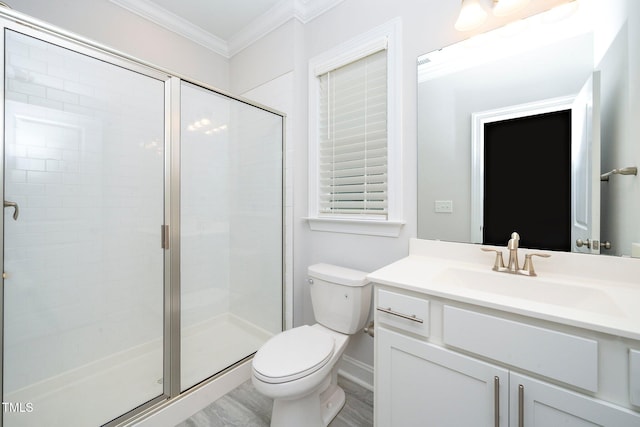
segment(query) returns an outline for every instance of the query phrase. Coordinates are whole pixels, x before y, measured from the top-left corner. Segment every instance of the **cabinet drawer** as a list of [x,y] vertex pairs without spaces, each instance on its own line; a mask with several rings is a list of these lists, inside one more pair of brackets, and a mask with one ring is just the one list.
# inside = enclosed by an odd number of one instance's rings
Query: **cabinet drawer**
[[430,332],[429,315],[429,301],[427,300],[384,290],[377,290],[376,322],[385,324],[426,337],[428,337]]
[[446,344],[462,349],[526,370],[594,392],[598,391],[598,346],[597,341],[484,314],[445,305],[443,320],[443,339]]

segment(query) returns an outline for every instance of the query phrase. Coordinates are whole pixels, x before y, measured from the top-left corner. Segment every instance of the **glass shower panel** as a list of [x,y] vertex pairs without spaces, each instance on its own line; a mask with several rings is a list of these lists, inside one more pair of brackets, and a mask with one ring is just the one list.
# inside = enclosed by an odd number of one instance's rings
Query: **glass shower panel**
[[187,83],[182,83],[181,90],[181,363],[181,389],[186,389],[221,371],[255,352],[272,335],[282,330],[283,273],[282,265],[282,166],[283,120],[281,116]]
[[4,180],[5,204],[15,202],[19,208],[4,207],[4,315],[3,402],[10,402],[3,412],[4,426],[76,426],[101,425],[163,394],[163,332],[164,252],[160,246],[160,226],[164,220],[164,82],[25,35],[6,31]]

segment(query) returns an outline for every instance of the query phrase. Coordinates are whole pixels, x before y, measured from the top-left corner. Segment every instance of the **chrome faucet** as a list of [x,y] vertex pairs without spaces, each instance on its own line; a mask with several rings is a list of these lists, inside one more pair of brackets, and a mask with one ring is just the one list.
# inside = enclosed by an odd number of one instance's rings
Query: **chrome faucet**
[[506,268],[503,260],[502,251],[490,248],[481,248],[481,250],[489,252],[495,252],[496,256],[493,268],[494,271],[523,275],[533,277],[537,275],[535,272],[532,259],[533,256],[537,256],[547,258],[551,256],[549,254],[537,253],[525,254],[525,261],[521,269],[520,267],[518,257],[518,253],[520,236],[517,232],[513,232],[507,244],[507,248],[509,251],[509,258]]

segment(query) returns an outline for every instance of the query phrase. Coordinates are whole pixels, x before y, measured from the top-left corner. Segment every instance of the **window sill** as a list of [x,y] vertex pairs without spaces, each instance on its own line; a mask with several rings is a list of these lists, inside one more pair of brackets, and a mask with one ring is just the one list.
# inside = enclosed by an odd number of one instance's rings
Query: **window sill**
[[308,221],[311,231],[320,231],[341,233],[391,237],[398,237],[405,222],[401,221],[360,220],[356,219],[330,218],[325,218],[310,217],[304,218]]

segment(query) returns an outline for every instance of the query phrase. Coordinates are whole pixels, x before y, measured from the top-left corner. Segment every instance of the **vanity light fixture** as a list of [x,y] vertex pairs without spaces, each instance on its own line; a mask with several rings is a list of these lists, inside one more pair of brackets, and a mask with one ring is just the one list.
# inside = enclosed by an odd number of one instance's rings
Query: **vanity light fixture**
[[505,16],[510,14],[518,10],[528,4],[531,0],[494,0],[493,11],[494,16]]
[[487,13],[480,4],[479,0],[462,0],[462,4],[459,16],[454,26],[457,31],[469,31],[474,29],[483,24],[487,17]]
[[[480,0],[462,0],[462,4],[459,16],[454,26],[459,31],[469,31],[479,27],[484,23],[488,15]],[[528,4],[531,0],[492,0],[492,9],[493,15],[500,17],[508,15],[519,10]],[[490,5],[486,5],[487,10]]]

